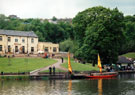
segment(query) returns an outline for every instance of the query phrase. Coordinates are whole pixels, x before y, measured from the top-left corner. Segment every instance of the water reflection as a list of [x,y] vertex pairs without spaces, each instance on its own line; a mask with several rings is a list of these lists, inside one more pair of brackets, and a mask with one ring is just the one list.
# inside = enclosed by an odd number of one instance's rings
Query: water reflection
[[28,81],[0,81],[0,95],[134,95],[135,91],[135,79],[134,75],[121,75],[117,78],[113,79],[99,79],[81,80],[52,80]]
[[98,95],[102,95],[102,91],[103,93],[102,88],[102,79],[98,79]]
[[72,88],[72,80],[69,80],[68,87],[68,95],[73,95],[71,94]]

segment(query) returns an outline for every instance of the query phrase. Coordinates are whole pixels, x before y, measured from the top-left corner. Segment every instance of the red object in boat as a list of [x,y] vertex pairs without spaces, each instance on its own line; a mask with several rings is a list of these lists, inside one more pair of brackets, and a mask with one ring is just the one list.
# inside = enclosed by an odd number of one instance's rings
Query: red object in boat
[[95,73],[95,74],[88,76],[84,76],[87,78],[110,78],[115,77],[119,74],[117,73],[107,73],[109,74],[105,73],[106,74],[102,73],[101,74],[99,73]]

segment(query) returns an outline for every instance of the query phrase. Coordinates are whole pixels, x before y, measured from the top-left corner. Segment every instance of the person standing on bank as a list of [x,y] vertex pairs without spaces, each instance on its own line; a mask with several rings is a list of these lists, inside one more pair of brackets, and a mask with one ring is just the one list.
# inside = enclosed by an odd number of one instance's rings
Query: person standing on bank
[[50,76],[52,73],[52,69],[53,68],[49,67],[49,72]]
[[61,58],[62,64],[64,60],[62,56]]
[[53,75],[55,75],[55,66],[53,66]]

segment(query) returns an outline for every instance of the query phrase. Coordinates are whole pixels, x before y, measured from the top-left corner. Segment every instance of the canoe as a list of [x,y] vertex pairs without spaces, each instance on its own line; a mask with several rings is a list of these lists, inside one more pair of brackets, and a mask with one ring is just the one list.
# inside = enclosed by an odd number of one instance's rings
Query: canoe
[[115,77],[119,74],[116,72],[105,72],[101,73],[91,73],[91,75],[87,75],[84,77],[89,78],[110,78]]

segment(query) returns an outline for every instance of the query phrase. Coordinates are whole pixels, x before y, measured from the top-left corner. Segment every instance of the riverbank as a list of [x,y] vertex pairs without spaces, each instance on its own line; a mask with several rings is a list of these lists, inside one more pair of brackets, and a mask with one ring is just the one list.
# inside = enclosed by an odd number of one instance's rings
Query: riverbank
[[50,79],[48,80],[55,79],[82,79],[86,78],[84,77],[87,73],[88,76],[90,73],[93,73],[91,72],[83,73],[85,72],[81,73],[83,72],[78,72],[77,74],[77,72],[73,74],[69,74],[68,72],[59,72],[51,73],[51,74],[47,72],[41,72],[43,73],[39,73],[38,75],[22,74],[10,73],[5,73],[4,75],[0,75],[0,80],[39,80]]
[[[27,73],[28,74],[24,74],[10,73],[5,73],[4,75],[0,75],[0,80],[55,80],[53,79],[58,80],[56,79],[63,80],[67,79],[65,80],[70,79],[86,79],[85,75],[91,75],[89,74],[94,73],[98,71],[86,71],[84,72],[73,72],[73,75],[72,75],[67,72],[57,72],[53,73],[52,71],[51,75],[49,72],[41,72],[37,75],[31,75]],[[135,71],[118,71],[119,75],[124,74],[130,74],[135,73]]]

